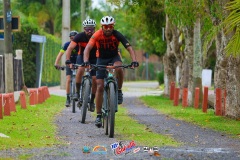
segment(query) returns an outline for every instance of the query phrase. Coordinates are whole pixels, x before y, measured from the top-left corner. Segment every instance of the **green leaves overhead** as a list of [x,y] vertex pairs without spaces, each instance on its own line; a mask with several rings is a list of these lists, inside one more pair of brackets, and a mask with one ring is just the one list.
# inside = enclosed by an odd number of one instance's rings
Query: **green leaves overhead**
[[[172,22],[180,27],[187,26],[191,26],[196,20],[197,11],[198,12],[200,12],[200,5],[193,0],[182,0],[178,1],[174,0],[166,0],[165,3],[165,9],[166,15],[167,13],[169,17]],[[197,4],[199,5],[196,5]]]
[[225,19],[223,23],[226,27],[225,26],[226,32],[226,34],[233,34],[233,36],[230,41],[227,45],[225,49],[225,50],[229,56],[230,55],[236,56],[235,57],[240,55],[240,21],[240,10],[239,12],[240,5],[240,1],[239,1],[236,0],[229,3],[228,2],[226,9],[231,12],[230,13],[226,19]]
[[128,23],[135,23],[134,27],[137,32],[134,33],[138,34],[138,47],[147,52],[159,55],[163,55],[165,53],[166,49],[166,45],[164,41],[162,39],[163,32],[162,28],[165,27],[165,18],[164,7],[164,3],[163,1],[155,0],[148,1],[142,0],[138,0],[138,5],[134,7],[130,7],[131,11],[131,13],[126,16],[130,16],[130,14],[134,18]]

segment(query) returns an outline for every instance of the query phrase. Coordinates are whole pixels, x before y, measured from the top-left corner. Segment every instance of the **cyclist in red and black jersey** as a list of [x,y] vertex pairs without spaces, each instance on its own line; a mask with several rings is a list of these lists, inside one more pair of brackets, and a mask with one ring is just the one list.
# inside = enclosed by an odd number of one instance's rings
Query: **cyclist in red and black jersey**
[[[132,61],[132,67],[138,67],[139,65],[137,61],[136,60],[136,56],[134,51],[131,45],[130,44],[122,34],[116,30],[114,30],[114,26],[115,22],[114,18],[110,16],[106,16],[101,19],[101,29],[97,31],[93,34],[86,47],[84,51],[84,65],[89,65],[90,55],[89,53],[94,46],[97,45],[97,64],[100,65],[107,65],[110,63],[117,66],[122,64],[121,58],[119,54],[118,53],[119,49],[118,51],[119,42],[121,42],[126,49],[127,49],[130,54]],[[105,74],[104,75],[105,70],[98,70],[96,74],[97,82],[96,101],[96,105],[97,117],[95,123],[96,126],[99,127],[101,126],[101,110],[103,99],[104,78]],[[118,68],[118,69],[114,70],[116,71],[116,76],[118,80],[118,100],[119,104],[121,104],[123,100],[123,96],[121,88],[122,88],[124,74],[123,73],[123,69]]]
[[[70,54],[73,49],[77,46],[79,46],[79,50],[77,58],[77,64],[81,65],[84,61],[83,60],[83,56],[84,50],[90,38],[93,34],[95,31],[96,22],[92,19],[85,19],[82,24],[84,28],[84,32],[77,34],[70,44],[66,52],[66,64],[70,64]],[[84,73],[85,70],[84,67],[78,67],[78,70],[76,76],[76,92],[74,96],[74,99],[77,100],[79,99],[79,95],[82,77]],[[94,99],[95,99],[96,87],[96,71],[92,70],[90,74],[91,74],[92,78],[92,93],[90,103],[90,111],[94,112],[95,108]],[[89,62],[92,64],[96,64],[97,59],[96,58],[96,47],[93,47],[90,52],[89,58]]]

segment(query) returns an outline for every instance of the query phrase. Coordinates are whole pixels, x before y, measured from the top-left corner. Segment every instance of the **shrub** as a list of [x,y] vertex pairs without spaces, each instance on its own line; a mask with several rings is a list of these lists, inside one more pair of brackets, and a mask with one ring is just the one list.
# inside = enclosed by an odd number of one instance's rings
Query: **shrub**
[[159,83],[159,85],[163,84],[164,82],[164,71],[160,71],[162,72],[158,72],[157,75],[157,79]]

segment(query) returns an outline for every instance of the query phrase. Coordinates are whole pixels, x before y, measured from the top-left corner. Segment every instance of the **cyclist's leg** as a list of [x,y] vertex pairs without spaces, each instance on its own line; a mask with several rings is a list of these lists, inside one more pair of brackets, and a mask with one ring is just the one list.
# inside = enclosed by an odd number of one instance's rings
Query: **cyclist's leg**
[[[90,111],[94,112],[95,108],[94,99],[95,101],[95,96],[97,88],[96,77],[96,70],[91,70],[90,74],[92,78],[92,83],[91,94],[90,107]],[[90,64],[96,64],[96,59],[90,59]]]
[[101,117],[102,111],[101,111],[103,100],[104,83],[104,80],[102,79],[97,79],[97,81],[96,79],[97,83],[96,98],[96,107],[97,117],[95,123],[96,126],[101,127],[102,122],[101,121]]
[[[123,100],[122,87],[124,76],[123,69],[121,68],[117,68],[115,69],[116,73],[116,77],[118,81],[118,104],[122,104]],[[121,57],[119,55],[117,57],[116,55],[113,59],[113,62],[115,66],[122,65]]]
[[[78,69],[76,75],[76,92],[74,96],[74,99],[77,100],[78,100],[79,96],[80,89],[83,73],[84,75],[84,68],[82,67],[78,67]],[[78,55],[77,58],[77,62],[75,63],[79,64],[79,65],[83,63],[83,57],[82,55]]]
[[[96,72],[96,81],[97,85],[96,96],[96,107],[97,117],[95,123],[95,124],[97,127],[101,127],[102,123],[101,121],[102,115],[101,115],[102,113],[101,112],[103,100],[104,83],[105,71],[106,70],[99,70],[97,71]],[[108,65],[108,63],[110,63],[109,59],[104,59],[98,58],[97,63],[99,65]]]
[[72,72],[70,68],[68,67],[66,67],[66,91],[67,97],[65,106],[68,107],[70,106],[70,90],[71,76]]

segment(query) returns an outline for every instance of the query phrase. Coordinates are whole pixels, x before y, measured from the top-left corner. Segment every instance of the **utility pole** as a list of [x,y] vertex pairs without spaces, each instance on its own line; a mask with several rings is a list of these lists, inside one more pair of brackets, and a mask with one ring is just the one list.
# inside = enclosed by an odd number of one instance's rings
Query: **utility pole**
[[[62,17],[62,46],[63,46],[65,42],[69,41],[70,24],[70,1],[68,0],[63,0],[62,6],[63,10]],[[65,72],[61,72],[61,82],[60,87],[61,89],[65,89],[66,87],[66,74]],[[64,64],[65,64],[66,59],[66,55],[64,57],[63,55],[61,61],[63,65]]]
[[[83,22],[85,20],[85,0],[81,0],[81,22]],[[83,31],[83,26],[81,25],[81,29]],[[82,23],[81,23],[82,24]]]
[[10,0],[4,0],[4,52],[5,70],[5,93],[9,93],[14,91],[13,74],[13,55],[12,38],[12,17],[11,4]]

